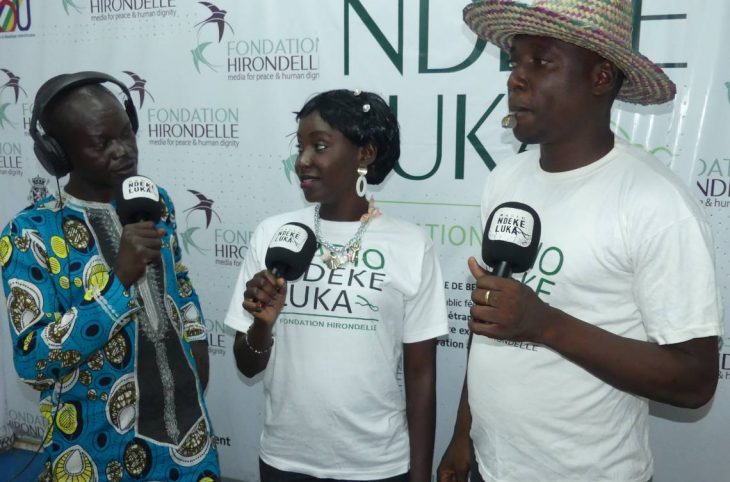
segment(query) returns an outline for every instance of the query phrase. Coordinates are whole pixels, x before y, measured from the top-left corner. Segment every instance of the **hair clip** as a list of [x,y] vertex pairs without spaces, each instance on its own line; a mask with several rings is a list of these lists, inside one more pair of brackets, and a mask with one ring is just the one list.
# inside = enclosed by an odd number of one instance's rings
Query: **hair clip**
[[369,112],[371,108],[370,104],[366,103],[367,104],[363,104],[362,109],[365,113]]
[[362,92],[361,89],[354,89],[353,93],[355,96],[359,96]]

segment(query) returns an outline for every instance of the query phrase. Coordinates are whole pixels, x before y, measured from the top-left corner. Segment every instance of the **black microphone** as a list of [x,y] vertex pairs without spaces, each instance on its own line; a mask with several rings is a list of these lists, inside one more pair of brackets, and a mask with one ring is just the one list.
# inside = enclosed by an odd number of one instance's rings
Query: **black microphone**
[[525,272],[532,267],[537,257],[541,231],[541,223],[538,215],[533,208],[525,204],[517,202],[507,202],[500,205],[490,214],[485,227],[482,246],[482,257],[487,266],[491,267],[493,276],[508,277],[515,273]]
[[[482,249],[482,258],[486,265],[492,268],[491,274],[500,277],[509,277],[514,273],[520,273],[529,270],[536,260],[541,232],[541,223],[539,217],[533,208],[525,204],[512,201],[501,204],[494,209],[487,220],[483,236]],[[470,330],[467,342],[467,350],[470,350],[474,333]]]
[[159,192],[155,183],[145,176],[135,175],[127,178],[122,182],[116,194],[117,213],[121,221],[122,225],[144,221],[151,221],[156,224],[161,219],[162,207]]
[[301,223],[291,222],[280,227],[274,235],[265,256],[265,264],[268,270],[278,277],[282,277],[289,281],[295,280],[302,276],[309,266],[317,248],[316,238],[311,228]]

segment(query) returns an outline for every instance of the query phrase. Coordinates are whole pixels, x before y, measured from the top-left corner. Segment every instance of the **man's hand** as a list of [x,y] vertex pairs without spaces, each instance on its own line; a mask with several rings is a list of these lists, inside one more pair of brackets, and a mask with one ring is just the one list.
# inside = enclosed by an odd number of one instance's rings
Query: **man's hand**
[[467,482],[470,468],[470,449],[468,437],[455,437],[451,441],[444,454],[437,470],[437,474],[438,482]]
[[123,229],[120,240],[119,251],[114,271],[124,286],[128,288],[140,278],[145,272],[147,265],[160,259],[161,255],[162,239],[165,233],[165,229],[157,228],[150,220],[136,223],[127,224]]
[[470,311],[472,318],[469,322],[469,328],[476,334],[498,339],[504,339],[516,341],[526,341],[541,342],[546,325],[545,321],[551,309],[547,304],[540,300],[533,290],[511,278],[502,278],[490,275],[482,268],[478,264],[475,258],[470,257],[468,263],[469,268],[476,281],[476,287],[472,292],[471,298],[474,303]]
[[545,345],[612,386],[645,398],[682,407],[698,408],[708,402],[714,394],[717,384],[718,345],[716,336],[697,338],[678,343],[659,345],[655,343],[623,337],[574,317],[541,301],[531,289],[512,279],[499,278],[488,274],[479,266],[474,258],[469,258],[469,268],[478,285],[472,292],[473,305],[469,327],[474,333],[492,338],[516,341],[529,341]]
[[209,361],[208,344],[207,340],[202,340],[198,341],[194,341],[190,343],[191,351],[196,363],[198,375],[203,391],[207,388],[209,380]]

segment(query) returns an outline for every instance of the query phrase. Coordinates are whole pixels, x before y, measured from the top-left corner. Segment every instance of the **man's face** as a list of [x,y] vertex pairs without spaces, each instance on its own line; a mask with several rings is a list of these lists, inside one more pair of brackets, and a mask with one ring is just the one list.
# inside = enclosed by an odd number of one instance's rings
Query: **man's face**
[[515,137],[522,142],[530,144],[548,144],[569,139],[587,122],[591,121],[596,112],[595,108],[597,100],[591,89],[592,85],[591,74],[593,69],[602,59],[596,54],[587,50],[553,38],[522,35],[515,37],[510,52],[510,61],[512,72],[508,80],[508,100],[510,112],[514,112],[518,124],[514,129]]
[[110,200],[115,190],[125,178],[137,174],[137,148],[135,135],[128,117],[122,106],[111,94],[102,93],[92,96],[80,96],[73,100],[67,118],[69,123],[64,130],[62,145],[72,165],[71,176],[67,190],[73,195],[83,199],[106,202]]

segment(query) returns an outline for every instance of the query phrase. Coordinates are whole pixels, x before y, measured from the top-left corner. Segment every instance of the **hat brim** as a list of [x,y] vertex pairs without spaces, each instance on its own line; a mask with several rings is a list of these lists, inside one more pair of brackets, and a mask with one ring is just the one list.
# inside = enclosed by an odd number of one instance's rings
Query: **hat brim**
[[463,17],[466,24],[481,38],[493,43],[504,50],[509,51],[514,35],[528,35],[552,37],[595,52],[615,64],[624,74],[626,78],[617,96],[619,100],[642,105],[661,104],[672,100],[676,93],[676,86],[667,76],[660,67],[638,52],[625,46],[617,39],[605,32],[594,29],[577,20],[563,16],[553,11],[505,0],[494,0],[469,4],[464,8]]

